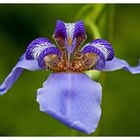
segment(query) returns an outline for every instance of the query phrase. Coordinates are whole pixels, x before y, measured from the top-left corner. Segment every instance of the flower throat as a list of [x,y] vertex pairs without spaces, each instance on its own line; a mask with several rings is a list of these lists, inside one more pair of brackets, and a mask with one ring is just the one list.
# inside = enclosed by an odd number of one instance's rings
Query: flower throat
[[[94,53],[88,53],[84,54],[77,50],[70,54],[67,53],[65,49],[65,47],[62,51],[61,49],[61,55],[62,53],[61,57],[59,57],[55,54],[51,54],[46,56],[44,59],[46,66],[48,66],[50,70],[54,71],[55,72],[80,72],[88,70],[94,67],[95,67],[97,60],[97,55]],[[61,47],[62,49],[62,46]]]

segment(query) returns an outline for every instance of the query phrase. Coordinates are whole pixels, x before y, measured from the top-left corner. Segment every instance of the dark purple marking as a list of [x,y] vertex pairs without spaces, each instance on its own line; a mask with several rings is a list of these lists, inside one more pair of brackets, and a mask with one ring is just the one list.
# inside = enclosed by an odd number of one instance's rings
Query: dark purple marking
[[57,20],[56,26],[54,34],[54,38],[58,37],[59,36],[63,36],[61,37],[66,38],[67,34],[66,36],[66,28],[64,22],[60,20]]
[[85,36],[86,36],[86,34],[83,21],[77,21],[75,24],[74,37]]

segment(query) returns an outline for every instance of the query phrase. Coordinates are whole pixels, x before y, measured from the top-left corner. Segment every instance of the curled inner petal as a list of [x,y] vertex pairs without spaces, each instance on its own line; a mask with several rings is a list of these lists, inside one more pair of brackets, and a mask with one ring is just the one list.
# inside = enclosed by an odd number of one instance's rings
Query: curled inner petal
[[36,60],[38,56],[42,51],[43,50],[47,47],[48,47],[52,46],[51,42],[46,38],[42,37],[40,38],[38,38],[32,41],[28,46],[25,53],[25,58],[28,60]]
[[64,38],[66,37],[66,30],[65,23],[63,21],[59,20],[57,20],[55,31],[53,36],[54,36],[55,39],[58,39],[56,38],[60,36]]
[[99,49],[104,56],[105,60],[108,61],[112,60],[114,56],[114,51],[110,43],[107,41],[103,39],[98,39],[94,40],[90,43],[87,45],[92,46],[98,49]]
[[114,55],[114,51],[110,43],[107,41],[103,39],[97,39],[95,40],[94,40],[91,42],[87,44],[83,47],[82,52],[86,54],[87,53],[94,53],[98,56],[98,60],[96,64],[96,69],[100,68],[104,68],[106,61],[111,61],[113,59]]
[[66,32],[66,28],[64,22],[60,20],[57,20],[55,31],[53,35],[53,37],[55,40],[57,44],[60,49],[63,48],[64,48],[65,44]]
[[76,49],[75,47],[76,51],[78,49],[81,44],[82,46],[82,44],[85,40],[87,38],[85,30],[84,23],[81,21],[77,21],[75,24],[74,37],[75,39],[76,37]]
[[45,57],[48,55],[57,55],[58,58],[60,58],[61,54],[58,48],[56,48],[56,46],[50,42],[47,38],[38,38],[36,39],[30,43],[28,47],[27,48],[25,55],[27,60],[34,60],[38,61],[38,64],[40,68],[45,69],[49,68],[50,66],[54,67],[55,65],[53,64],[57,63],[55,61],[53,62],[52,63],[53,59],[51,61],[51,65],[48,64],[50,63],[45,63],[44,58]]

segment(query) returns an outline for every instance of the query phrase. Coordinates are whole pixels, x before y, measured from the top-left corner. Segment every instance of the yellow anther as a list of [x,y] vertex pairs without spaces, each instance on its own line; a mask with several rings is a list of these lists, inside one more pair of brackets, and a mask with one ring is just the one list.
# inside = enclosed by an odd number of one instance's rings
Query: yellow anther
[[70,37],[68,37],[68,41],[67,41],[69,46],[72,46],[72,38]]

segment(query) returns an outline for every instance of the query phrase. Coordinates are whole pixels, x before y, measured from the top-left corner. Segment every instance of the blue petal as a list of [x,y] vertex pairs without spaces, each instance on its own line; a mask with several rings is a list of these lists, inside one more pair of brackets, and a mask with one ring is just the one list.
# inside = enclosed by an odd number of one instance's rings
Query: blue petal
[[140,63],[138,66],[132,67],[124,60],[122,60],[116,57],[114,57],[113,60],[109,61],[106,61],[105,66],[104,68],[101,68],[97,70],[106,71],[114,71],[119,69],[123,69],[130,72],[130,73],[135,74],[140,73]]
[[37,101],[40,105],[40,110],[51,115],[52,116],[66,125],[70,127],[89,134],[95,131],[99,121],[101,113],[100,102],[101,104],[101,86],[100,84],[93,81],[85,74],[75,73],[70,74],[70,73],[58,73],[54,74],[51,74],[48,79],[43,85],[43,88],[39,89],[38,90],[37,97]]
[[20,59],[16,65],[12,70],[9,75],[8,75],[4,81],[0,86],[0,95],[1,95],[7,92],[7,90],[11,88],[12,86],[16,81],[22,72],[24,68],[25,69],[32,71],[38,70],[40,69],[36,60],[27,60],[25,59],[25,55],[23,55]]

